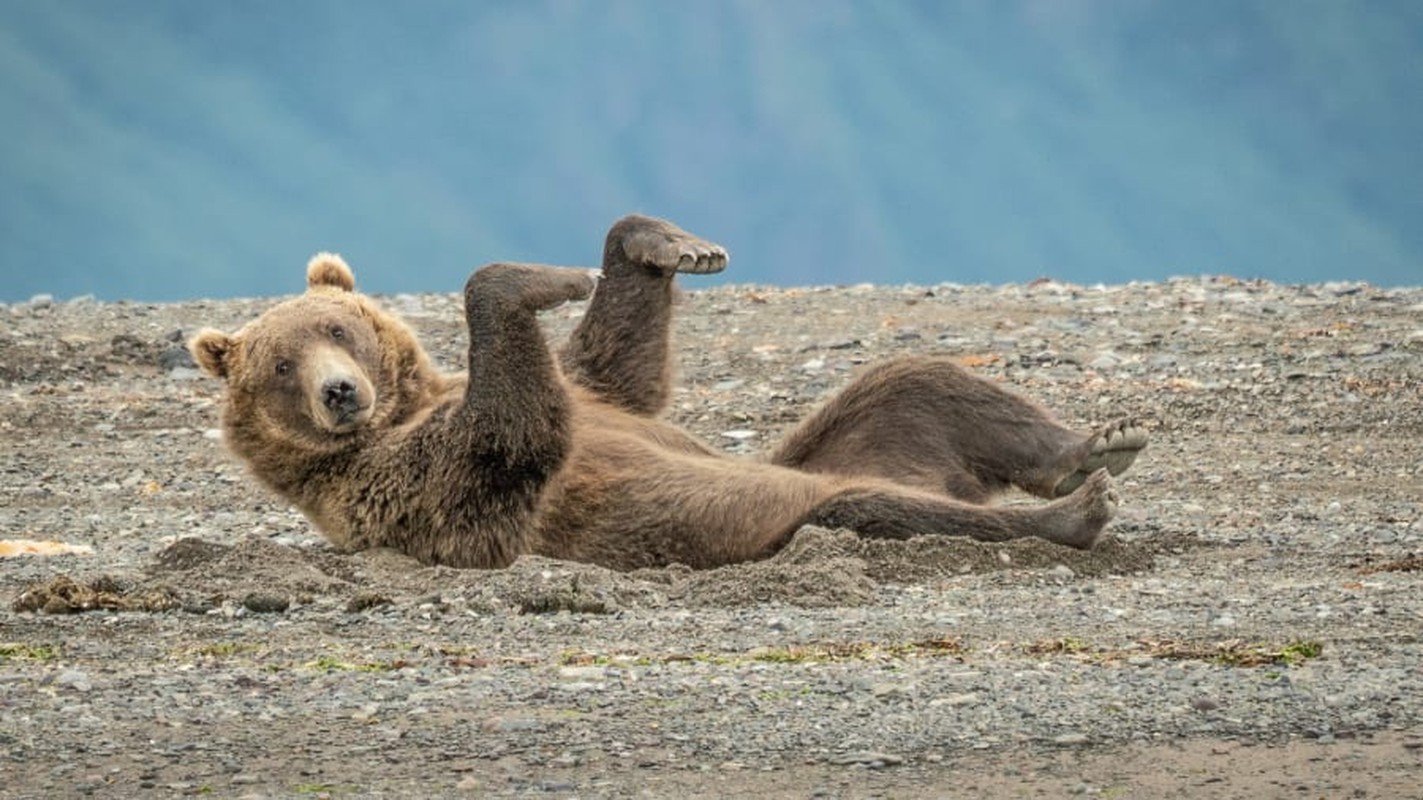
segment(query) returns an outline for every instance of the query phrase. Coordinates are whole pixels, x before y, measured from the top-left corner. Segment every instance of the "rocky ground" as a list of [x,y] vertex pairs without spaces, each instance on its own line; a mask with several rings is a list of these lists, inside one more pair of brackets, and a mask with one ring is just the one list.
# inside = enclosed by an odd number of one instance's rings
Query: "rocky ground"
[[[629,574],[529,557],[501,573],[427,569],[390,553],[337,554],[223,452],[215,427],[220,384],[197,374],[177,343],[201,325],[233,329],[271,301],[146,304],[34,301],[0,307],[0,539],[50,540],[91,547],[92,554],[0,558],[0,796],[654,796],[875,797],[961,796],[1242,797],[1421,797],[1423,786],[1423,289],[1341,284],[1302,286],[1194,278],[1119,286],[1030,285],[776,289],[731,286],[685,294],[679,325],[683,386],[671,415],[735,455],[754,456],[863,363],[905,352],[943,353],[1044,402],[1082,430],[1126,413],[1148,419],[1154,442],[1119,486],[1126,504],[1102,547],[1083,554],[1032,541],[1005,546],[956,541],[865,542],[842,532],[806,529],[774,560],[701,573],[675,567]],[[454,295],[385,298],[414,324],[443,363],[459,365],[463,337]],[[552,337],[564,336],[582,309],[571,305],[546,316]]]

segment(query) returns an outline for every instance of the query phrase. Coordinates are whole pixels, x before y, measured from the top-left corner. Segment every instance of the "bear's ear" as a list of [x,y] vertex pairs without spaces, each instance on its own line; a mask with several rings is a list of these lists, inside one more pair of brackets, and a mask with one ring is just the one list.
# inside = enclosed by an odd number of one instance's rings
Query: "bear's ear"
[[228,375],[228,359],[236,340],[227,334],[214,329],[202,329],[189,342],[189,350],[202,369],[212,376],[225,379]]
[[344,260],[337,254],[322,252],[314,256],[308,263],[307,276],[308,289],[315,289],[323,287],[333,287],[343,291],[353,291],[355,284],[354,274]]

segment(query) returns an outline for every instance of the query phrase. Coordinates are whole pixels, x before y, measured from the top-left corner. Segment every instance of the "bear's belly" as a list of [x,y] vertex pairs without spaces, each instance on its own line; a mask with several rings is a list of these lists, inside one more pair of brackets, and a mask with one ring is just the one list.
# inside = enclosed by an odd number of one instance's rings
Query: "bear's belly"
[[767,548],[796,527],[812,508],[835,491],[833,479],[721,454],[672,425],[635,417],[631,423],[575,427],[573,452],[547,493],[533,549],[540,555],[592,562],[623,570],[679,562],[699,569],[770,555]]

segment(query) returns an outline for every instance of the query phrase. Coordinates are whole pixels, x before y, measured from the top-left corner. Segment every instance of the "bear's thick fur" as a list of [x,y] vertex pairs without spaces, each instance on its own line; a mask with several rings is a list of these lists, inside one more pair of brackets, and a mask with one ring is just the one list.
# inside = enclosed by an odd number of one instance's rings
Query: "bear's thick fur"
[[[429,564],[501,568],[526,552],[626,569],[678,562],[701,569],[770,555],[804,524],[849,528],[865,536],[899,538],[931,533],[995,541],[1034,536],[1081,549],[1093,546],[1118,500],[1109,476],[1127,468],[1146,443],[1145,431],[1123,419],[1087,435],[1068,431],[1039,406],[938,358],[903,358],[872,368],[809,418],[763,461],[727,457],[657,416],[670,396],[669,336],[674,274],[718,272],[727,263],[725,251],[664,221],[632,215],[614,224],[606,239],[601,280],[584,270],[521,264],[492,264],[474,272],[463,291],[469,340],[467,374],[439,373],[407,326],[354,289],[353,274],[339,257],[321,253],[308,264],[308,292],[271,309],[233,334],[204,329],[189,344],[201,367],[228,383],[222,418],[226,443],[264,483],[300,508],[335,546],[348,550],[390,546]],[[549,351],[536,312],[592,295],[587,312],[560,355]],[[984,506],[994,493],[1012,484],[1050,501],[1039,505]]]

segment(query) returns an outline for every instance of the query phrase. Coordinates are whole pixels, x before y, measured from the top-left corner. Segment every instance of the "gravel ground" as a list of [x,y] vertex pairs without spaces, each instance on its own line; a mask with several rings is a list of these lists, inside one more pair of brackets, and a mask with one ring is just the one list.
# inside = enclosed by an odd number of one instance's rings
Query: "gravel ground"
[[[1034,541],[992,546],[962,541],[863,542],[843,532],[806,529],[774,560],[701,573],[675,567],[627,574],[531,557],[500,573],[423,568],[394,553],[337,554],[223,452],[215,427],[220,384],[197,374],[178,342],[203,324],[232,329],[270,305],[269,299],[155,305],[38,299],[0,309],[0,539],[54,540],[93,548],[92,554],[0,558],[0,796],[736,796],[1423,797],[1423,754],[1423,289],[1341,284],[1302,286],[1194,278],[1116,286],[1031,285],[774,289],[739,285],[685,293],[679,326],[683,386],[671,415],[734,454],[759,452],[863,363],[903,352],[945,353],[1042,401],[1083,430],[1126,413],[1147,418],[1154,442],[1119,484],[1125,506],[1100,549],[1079,554]],[[464,339],[455,295],[385,297],[416,326],[439,361],[458,365]],[[582,308],[574,304],[546,315],[552,338],[564,337]]]

